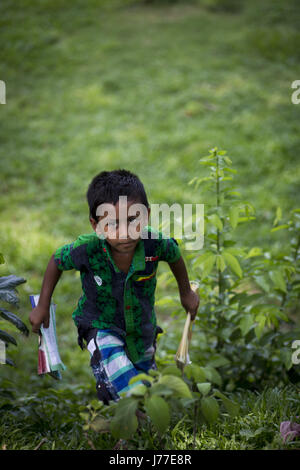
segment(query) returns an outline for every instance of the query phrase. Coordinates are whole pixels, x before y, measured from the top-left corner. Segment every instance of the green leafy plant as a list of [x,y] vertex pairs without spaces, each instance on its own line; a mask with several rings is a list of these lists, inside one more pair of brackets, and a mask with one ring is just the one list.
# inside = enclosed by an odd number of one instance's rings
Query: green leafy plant
[[122,398],[117,402],[105,407],[101,402],[94,401],[88,405],[88,413],[80,413],[85,422],[84,431],[91,429],[97,432],[110,432],[114,438],[130,439],[138,429],[139,424],[136,412],[139,411],[146,414],[146,425],[150,434],[152,425],[161,440],[171,423],[173,413],[177,425],[188,413],[193,416],[194,441],[199,424],[211,425],[217,421],[220,416],[220,400],[228,413],[232,416],[236,416],[239,411],[239,406],[228,398],[216,388],[214,384],[221,384],[221,379],[217,371],[212,367],[201,367],[193,364],[185,367],[183,373],[174,365],[167,366],[161,372],[150,370],[149,375],[142,373],[129,380],[131,385],[142,380],[144,384],[139,384],[132,388],[130,392],[121,394]]
[[272,233],[280,229],[287,229],[292,233],[291,252],[281,252],[276,254],[263,251],[260,247],[240,247],[234,239],[234,231],[238,225],[256,220],[255,210],[252,204],[240,199],[240,194],[232,184],[233,176],[237,171],[232,168],[232,162],[225,151],[210,150],[209,155],[200,160],[200,164],[210,168],[209,177],[194,177],[189,183],[213,193],[215,200],[213,204],[209,204],[205,216],[205,248],[199,256],[191,255],[191,268],[193,279],[199,277],[201,304],[197,321],[208,347],[195,354],[197,363],[208,365],[213,361],[219,362],[225,384],[229,390],[237,386],[253,386],[257,388],[272,377],[281,380],[287,377],[287,371],[292,368],[291,358],[292,354],[291,341],[299,337],[299,329],[292,328],[293,324],[290,314],[290,308],[299,298],[299,260],[300,232],[299,209],[293,210],[291,219],[286,224],[278,225],[281,218],[281,211],[278,207]]
[[232,418],[239,414],[239,405],[228,398],[215,386],[222,386],[222,381],[221,377],[215,368],[211,366],[203,367],[193,364],[189,364],[184,369],[184,374],[188,379],[193,396],[192,404],[193,402],[193,437],[194,441],[193,446],[195,448],[196,437],[199,425],[213,425],[220,417],[220,401],[225,410]]
[[[188,386],[182,378],[178,376],[180,373],[175,366],[171,369],[167,367],[162,373],[152,370],[149,371],[149,375],[144,373],[137,375],[130,380],[129,384],[132,385],[143,380],[143,384],[138,384],[132,388],[130,392],[121,394],[121,398],[117,403],[113,403],[105,407],[100,404],[96,405],[96,409],[92,407],[89,418],[85,426],[86,430],[90,428],[99,432],[106,430],[108,426],[113,437],[127,439],[133,436],[138,427],[137,410],[147,414],[156,430],[161,436],[170,424],[170,397],[177,399],[184,398],[192,398],[191,392]],[[96,412],[100,410],[100,415]]]
[[[157,361],[160,370],[136,376],[130,381],[130,385],[142,380],[143,384],[137,385],[118,402],[106,407],[98,404],[85,415],[85,430],[92,429],[98,432],[110,432],[114,438],[131,439],[139,428],[136,412],[142,410],[148,417],[147,424],[150,435],[152,426],[161,440],[172,422],[177,427],[184,419],[191,423],[193,430],[193,445],[195,449],[197,433],[204,426],[210,426],[217,422],[224,413],[233,419],[240,414],[240,406],[226,395],[223,389],[230,391],[238,387],[260,389],[271,380],[288,382],[292,353],[291,342],[300,336],[293,317],[299,297],[299,285],[300,209],[294,209],[288,222],[279,224],[282,220],[281,208],[277,209],[271,233],[286,229],[291,233],[290,249],[270,253],[258,246],[250,247],[240,247],[234,239],[234,232],[237,226],[256,220],[255,209],[251,203],[241,200],[240,194],[232,183],[233,177],[237,172],[232,167],[232,162],[225,152],[212,149],[207,157],[200,160],[200,164],[210,168],[210,176],[194,177],[189,184],[206,189],[215,199],[205,214],[205,248],[200,255],[189,255],[191,277],[199,282],[201,303],[196,323],[200,328],[199,337],[195,331],[193,339],[197,338],[197,348],[191,348],[193,362],[185,367],[182,373],[174,364],[174,351],[169,347]],[[170,295],[163,299],[160,305],[177,305]],[[173,316],[179,312],[175,307]]]
[[[16,285],[17,286],[27,281],[23,278],[13,275],[7,276],[0,276],[0,300],[13,305],[18,308],[19,306],[19,300],[16,289]],[[9,311],[0,305],[0,316],[4,321],[0,323],[2,328],[2,323],[10,322],[13,325],[26,336],[30,333],[27,327],[20,319],[16,314]],[[0,331],[0,339],[5,345],[5,349],[10,344],[17,345],[16,339],[9,333],[1,328]],[[9,358],[5,356],[5,361],[7,365],[15,366],[14,362]],[[0,264],[4,264],[4,258],[1,252],[0,257]]]

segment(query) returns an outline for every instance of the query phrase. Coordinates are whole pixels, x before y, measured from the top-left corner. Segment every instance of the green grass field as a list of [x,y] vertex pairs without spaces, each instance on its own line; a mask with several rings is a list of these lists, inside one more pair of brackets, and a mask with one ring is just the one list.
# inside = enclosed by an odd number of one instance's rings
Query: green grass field
[[[150,203],[203,203],[209,205],[213,201],[188,185],[189,180],[205,171],[197,162],[213,147],[227,150],[238,173],[235,177],[236,187],[243,199],[252,203],[256,209],[256,222],[236,228],[236,238],[251,247],[257,243],[266,249],[287,241],[285,233],[270,234],[277,206],[281,206],[284,219],[290,210],[299,207],[300,178],[299,149],[299,126],[300,106],[291,103],[291,83],[300,78],[299,26],[300,9],[296,0],[284,3],[279,0],[229,2],[233,7],[226,11],[226,0],[165,3],[120,2],[46,0],[42,2],[26,0],[16,7],[10,0],[3,0],[0,6],[0,79],[6,82],[6,105],[0,105],[1,238],[0,249],[5,259],[0,275],[17,274],[28,281],[20,289],[20,315],[29,326],[29,294],[39,292],[46,265],[55,248],[76,238],[79,234],[91,231],[85,197],[87,187],[94,175],[103,170],[125,168],[137,173],[144,184]],[[66,272],[56,289],[54,298],[58,305],[57,324],[61,354],[68,369],[61,384],[54,384],[48,378],[43,381],[36,375],[37,337],[31,334],[26,340],[17,335],[19,348],[10,347],[10,355],[18,365],[17,371],[1,366],[1,376],[18,390],[17,395],[39,393],[51,385],[62,391],[78,384],[80,388],[80,403],[86,403],[93,397],[94,383],[88,364],[88,353],[79,349],[71,316],[81,292],[79,275]],[[245,434],[241,444],[234,444],[231,437],[215,438],[211,433],[205,446],[199,437],[198,448],[241,448],[280,445],[273,427],[270,438],[258,442]],[[29,432],[26,439],[11,436],[2,442],[13,448],[32,448],[40,442]],[[182,433],[171,445],[181,448],[186,438]],[[72,448],[81,448],[79,427],[76,437]],[[165,287],[158,286],[157,300],[166,295]],[[63,427],[62,436],[55,448],[64,447]],[[164,324],[165,316],[157,309],[159,318]],[[160,273],[167,271],[167,266],[160,266]]]
[[[280,390],[275,387],[258,395],[252,392],[245,391],[234,395],[234,399],[241,405],[241,411],[239,417],[233,418],[224,415],[221,422],[210,426],[202,426],[197,434],[194,447],[193,436],[193,428],[188,415],[183,416],[180,421],[173,419],[170,427],[170,431],[161,436],[156,432],[151,432],[144,426],[140,433],[127,441],[128,450],[168,450],[172,449],[183,450],[211,450],[298,449],[300,445],[298,441],[283,443],[279,430],[279,423],[287,419],[293,419],[298,412],[298,404],[297,393],[290,386]],[[70,450],[113,449],[117,441],[107,433],[97,433],[93,431],[86,433],[82,431],[83,420],[79,414],[86,412],[87,398],[92,399],[91,391],[84,387],[66,387],[61,391],[50,389],[46,389],[12,401],[2,402],[0,426],[1,438],[1,448],[4,444],[8,450],[31,450],[39,446],[44,450]]]

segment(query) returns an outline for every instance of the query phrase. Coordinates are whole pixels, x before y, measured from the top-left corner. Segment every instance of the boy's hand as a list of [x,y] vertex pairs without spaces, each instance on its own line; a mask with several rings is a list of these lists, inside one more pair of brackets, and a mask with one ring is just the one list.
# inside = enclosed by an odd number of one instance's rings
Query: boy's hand
[[44,328],[48,328],[49,326],[49,308],[42,307],[38,305],[31,311],[31,312],[29,316],[29,320],[32,326],[32,332],[37,333],[39,333],[39,330],[42,323]]
[[185,308],[186,312],[191,314],[191,318],[192,322],[195,319],[200,302],[200,300],[198,294],[192,290],[191,290],[186,294],[181,294],[180,297],[181,303],[184,308]]

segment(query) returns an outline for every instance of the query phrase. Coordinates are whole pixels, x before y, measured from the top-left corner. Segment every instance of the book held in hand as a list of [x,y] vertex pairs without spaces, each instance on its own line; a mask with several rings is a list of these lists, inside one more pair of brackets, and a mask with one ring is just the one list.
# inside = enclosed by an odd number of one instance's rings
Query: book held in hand
[[[59,380],[62,378],[61,371],[66,369],[66,367],[63,363],[59,355],[56,331],[56,318],[55,320],[56,305],[51,300],[49,312],[50,315],[49,320],[49,326],[47,329],[41,324],[39,336],[38,357],[38,375],[49,374],[54,378]],[[30,301],[33,308],[37,306],[39,298],[39,295],[30,295]]]

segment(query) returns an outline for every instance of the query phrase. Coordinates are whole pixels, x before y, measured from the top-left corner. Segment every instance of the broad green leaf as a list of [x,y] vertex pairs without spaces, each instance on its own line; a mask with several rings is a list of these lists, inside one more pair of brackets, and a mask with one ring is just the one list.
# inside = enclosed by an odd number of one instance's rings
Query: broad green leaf
[[213,397],[203,397],[201,401],[201,410],[204,416],[204,417],[208,423],[212,424],[218,419],[219,413],[219,406],[217,400]]
[[[207,235],[207,238],[215,242],[217,242],[218,237],[217,234],[211,233]],[[211,253],[213,253],[212,251]]]
[[211,389],[211,383],[207,382],[202,382],[204,383],[197,383],[197,387],[199,391],[200,392],[201,392],[203,396],[207,395]]
[[2,253],[0,253],[0,264],[4,264],[5,262],[5,261],[4,257]]
[[135,383],[136,382],[145,380],[151,383],[153,382],[153,378],[150,376],[144,373],[141,373],[133,377],[129,380],[129,385],[131,385]]
[[105,406],[102,401],[97,400],[99,399],[95,399],[93,400],[92,400],[88,406],[88,408],[93,408],[95,410],[99,410]]
[[216,367],[220,367],[231,364],[230,363],[230,361],[225,357],[221,355],[215,355],[217,356],[212,356],[207,365],[215,368]]
[[245,293],[240,293],[233,296],[230,300],[230,304],[234,304],[238,302],[240,307],[250,304],[253,304],[253,302],[261,298],[262,296],[262,294],[260,293],[256,293],[251,295],[247,294],[244,292]]
[[238,261],[237,258],[230,253],[226,250],[224,250],[223,253],[222,253],[227,263],[227,264],[235,274],[241,278],[242,278],[242,270]]
[[296,266],[289,266],[285,265],[284,267],[284,271],[285,273],[288,278],[289,282],[292,282],[292,277],[295,272],[297,272]]
[[231,159],[227,156],[225,156],[223,157],[225,161],[227,164],[227,165],[231,165],[232,163]]
[[251,220],[255,220],[257,218],[254,216],[250,216],[248,217],[239,217],[238,223],[247,222]]
[[213,160],[215,159],[215,155],[210,149],[209,153],[210,151],[210,155],[207,155],[200,158],[199,161],[206,160]]
[[196,181],[197,181],[197,178],[199,177],[195,176],[197,177],[194,177],[186,184],[191,185]]
[[253,205],[251,203],[247,202],[245,202],[244,205],[245,212],[247,217],[250,215],[248,214],[253,214],[255,213],[255,209]]
[[228,247],[227,249],[226,247],[226,252],[232,254],[234,256],[246,256],[245,251],[243,248],[235,247]]
[[250,314],[245,314],[240,321],[239,326],[242,332],[242,335],[245,336],[249,331],[253,325],[254,324],[254,320],[252,315]]
[[253,327],[252,330],[251,328],[247,334],[246,334],[244,338],[245,344],[253,343],[251,342],[254,340],[255,336],[255,331]]
[[227,167],[224,167],[223,170],[229,172],[236,174],[237,172],[237,170]]
[[241,334],[241,331],[239,327],[234,327],[233,326],[232,331],[229,338],[231,342],[234,341],[235,341],[240,338]]
[[278,311],[278,307],[273,304],[269,303],[266,303],[262,304],[258,304],[251,307],[251,314],[254,314],[256,318],[254,319],[257,321],[262,317],[276,315]]
[[258,339],[260,339],[262,335],[265,325],[266,321],[266,317],[260,316],[257,317],[258,322],[257,326],[255,328],[255,333]]
[[192,264],[195,266],[198,266],[204,263],[210,256],[214,255],[214,253],[210,251],[208,251],[198,256]]
[[216,257],[216,265],[217,269],[221,271],[222,273],[226,267],[226,264],[223,256],[219,254],[217,254]]
[[214,395],[222,399],[224,406],[230,415],[230,416],[234,417],[238,415],[239,413],[239,408],[240,410],[239,404],[234,402],[229,399],[223,394],[218,390],[217,389],[214,393]]
[[273,226],[277,225],[277,223],[281,220],[282,216],[282,211],[280,207],[278,205],[276,212],[276,216],[273,222]]
[[223,241],[223,245],[225,248],[229,247],[233,247],[236,243],[236,241],[232,240],[225,240]]
[[192,379],[196,382],[204,382],[206,381],[206,377],[205,372],[204,372],[202,367],[198,366],[195,364],[188,364],[184,369],[184,373],[187,377],[188,379]]
[[254,276],[255,281],[260,288],[262,288],[265,292],[269,293],[270,291],[270,286],[267,280],[264,276]]
[[204,367],[201,367],[206,377],[206,379],[210,381],[211,382],[215,383],[220,386],[222,385],[222,379],[220,375],[217,370],[214,367],[208,366]]
[[213,160],[214,162],[215,156],[213,155],[208,155],[210,156],[202,157],[203,158],[199,159],[199,163],[202,164],[206,165],[210,164],[208,165],[212,165],[214,164]]
[[211,166],[212,169],[216,168],[215,167],[213,162],[208,160],[203,160],[198,163],[202,164],[200,165]]
[[181,371],[179,370],[177,366],[173,365],[168,365],[170,366],[166,366],[162,371],[162,375],[174,375],[180,377],[181,377]]
[[246,257],[246,259],[249,258],[257,256],[262,256],[263,254],[263,253],[260,247],[253,247],[249,252]]
[[222,178],[224,177],[224,173],[223,168],[222,170],[219,166],[219,169],[216,169],[216,174],[215,172],[216,178],[220,177],[218,178]]
[[210,222],[218,229],[221,231],[223,230],[223,224],[220,218],[217,214],[212,214],[209,218]]
[[283,224],[272,228],[270,231],[271,232],[275,232],[279,230],[289,228],[289,225],[287,224]]
[[280,351],[280,358],[283,363],[284,363],[286,370],[290,370],[293,365],[292,358],[293,351],[291,349],[283,348]]
[[275,286],[275,287],[284,292],[287,292],[286,284],[285,280],[281,271],[277,270],[278,271],[270,271],[269,274],[270,277]]
[[178,377],[171,375],[165,375],[160,377],[159,383],[162,384],[166,385],[169,389],[173,390],[174,393],[179,396],[182,397],[192,398],[192,395],[190,390],[186,383],[181,379]]
[[166,385],[158,383],[155,383],[155,384],[150,387],[149,389],[151,395],[157,394],[155,395],[169,396],[173,394],[173,391],[169,389]]
[[99,417],[97,416],[92,422],[90,426],[96,432],[109,432],[110,428],[110,424],[109,421],[104,419],[105,418]]
[[152,395],[149,399],[145,400],[145,409],[147,414],[151,419],[152,422],[155,427],[162,435],[165,431],[169,425],[170,421],[170,416],[169,407],[166,401],[161,397],[157,395]]
[[238,206],[234,206],[230,208],[229,213],[229,217],[230,223],[233,229],[235,229],[238,224],[238,221],[240,209]]
[[222,181],[229,181],[230,179],[230,181],[234,179],[230,176],[228,176],[223,178],[222,177]]
[[281,319],[287,322],[289,321],[289,317],[282,311],[279,308],[276,313],[277,318]]
[[133,398],[129,397],[125,397],[118,401],[115,411],[115,414],[110,423],[110,428],[112,435],[116,438],[121,439],[119,438],[127,439],[131,437],[136,430],[138,426],[138,421],[135,413],[137,408],[138,402]]
[[150,369],[149,368],[148,373],[149,375],[153,377],[158,377],[160,374],[158,370]]
[[215,254],[211,254],[204,262],[203,264],[202,279],[206,278],[212,270],[216,260],[216,256]]
[[212,181],[213,179],[213,177],[209,176],[207,177],[199,178],[197,182],[199,184],[204,183],[202,182]]
[[130,390],[130,396],[135,396],[140,397],[144,396],[148,389],[148,387],[147,386],[143,384],[138,384],[140,385],[137,385]]

